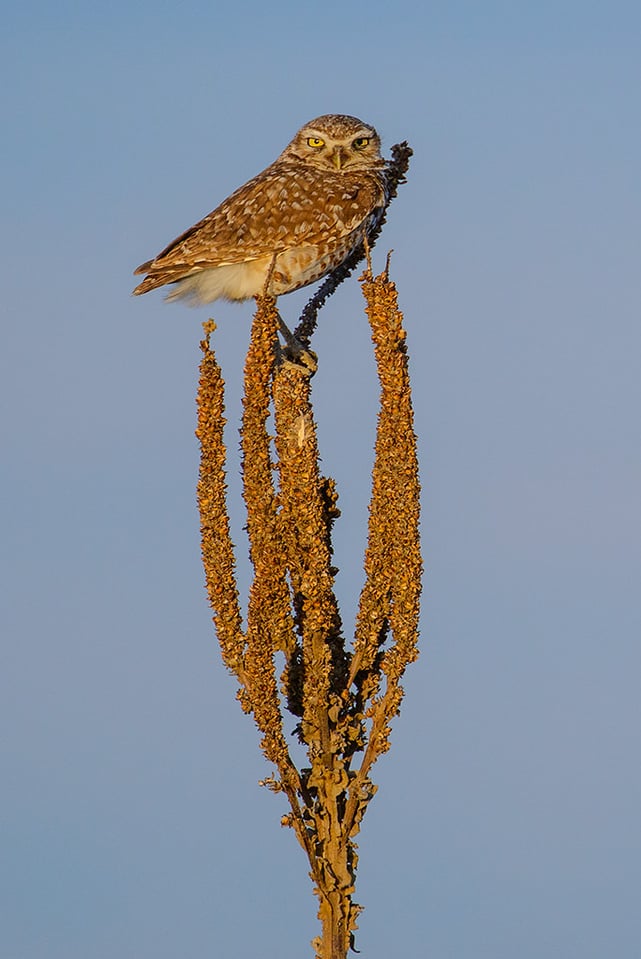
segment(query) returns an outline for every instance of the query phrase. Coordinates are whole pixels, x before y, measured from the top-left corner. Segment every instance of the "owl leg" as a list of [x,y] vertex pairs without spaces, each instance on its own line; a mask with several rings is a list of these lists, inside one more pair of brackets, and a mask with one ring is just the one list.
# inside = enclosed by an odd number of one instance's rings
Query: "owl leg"
[[[280,334],[285,342],[283,347],[278,341],[275,348],[279,363],[286,363],[297,366],[306,372],[308,376],[312,376],[316,371],[318,365],[316,354],[307,348],[294,336],[285,323],[277,309]],[[278,253],[274,253],[267,273],[263,289],[263,296],[270,296],[270,286],[276,263]]]

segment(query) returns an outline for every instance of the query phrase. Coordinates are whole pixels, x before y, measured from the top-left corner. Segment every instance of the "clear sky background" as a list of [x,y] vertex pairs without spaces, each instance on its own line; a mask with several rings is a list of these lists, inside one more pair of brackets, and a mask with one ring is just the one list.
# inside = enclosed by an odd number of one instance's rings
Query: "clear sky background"
[[[416,153],[374,256],[379,269],[389,248],[407,328],[422,467],[426,572],[420,660],[407,676],[405,704],[393,732],[393,748],[374,770],[380,788],[363,825],[357,898],[364,906],[358,943],[365,959],[603,959],[641,956],[641,793],[639,676],[641,672],[641,446],[640,442],[641,8],[637,2],[407,2],[274,3],[28,2],[3,10],[1,35],[2,489],[2,749],[0,953],[4,959],[302,959],[318,929],[306,864],[292,834],[279,827],[284,802],[256,785],[266,771],[255,728],[234,701],[235,685],[222,668],[203,588],[194,493],[197,469],[194,396],[201,322],[213,312],[227,385],[233,507],[243,587],[247,580],[238,496],[237,436],[242,366],[252,312],[249,305],[191,311],[155,295],[131,299],[132,270],[275,158],[303,122],[323,112],[349,112],[377,125],[387,148],[406,137]],[[325,470],[338,479],[343,513],[336,535],[342,609],[350,625],[359,588],[378,388],[358,285],[352,278],[325,307],[315,345],[321,364],[313,385]],[[294,318],[305,294],[281,300],[284,315]]]

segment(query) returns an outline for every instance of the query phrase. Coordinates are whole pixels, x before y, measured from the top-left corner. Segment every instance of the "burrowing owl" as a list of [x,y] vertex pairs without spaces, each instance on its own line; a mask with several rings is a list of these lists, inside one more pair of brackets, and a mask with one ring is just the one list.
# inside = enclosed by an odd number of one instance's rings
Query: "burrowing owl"
[[134,273],[147,275],[134,291],[137,295],[167,284],[175,285],[167,300],[183,298],[195,306],[219,299],[243,301],[266,291],[275,296],[312,284],[341,264],[382,214],[387,198],[386,161],[380,156],[380,139],[374,128],[351,115],[323,115],[303,126],[275,162],[231,195],[222,204],[166,247],[157,257],[141,265]]

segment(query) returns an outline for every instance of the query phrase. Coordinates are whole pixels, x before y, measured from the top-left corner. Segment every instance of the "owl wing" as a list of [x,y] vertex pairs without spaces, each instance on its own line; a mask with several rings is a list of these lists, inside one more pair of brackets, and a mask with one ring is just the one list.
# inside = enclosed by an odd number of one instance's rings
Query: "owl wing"
[[217,208],[173,241],[157,256],[136,269],[135,274],[150,274],[134,292],[141,292],[207,269],[250,261],[299,246],[311,246],[350,234],[384,203],[384,180],[379,172],[336,173],[277,162],[236,191]]

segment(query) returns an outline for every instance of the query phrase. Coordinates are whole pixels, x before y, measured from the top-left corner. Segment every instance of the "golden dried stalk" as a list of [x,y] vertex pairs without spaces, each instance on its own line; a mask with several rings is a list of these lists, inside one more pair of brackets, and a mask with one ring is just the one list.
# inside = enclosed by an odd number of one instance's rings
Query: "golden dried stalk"
[[201,527],[201,547],[207,590],[223,661],[242,683],[244,639],[235,575],[235,562],[226,502],[227,490],[225,472],[226,451],[223,436],[224,424],[224,385],[219,365],[210,345],[210,337],[214,324],[206,325],[205,338],[201,343],[202,356],[197,399],[198,423],[196,433],[201,445],[200,469],[197,496]]
[[[308,824],[314,839],[315,890],[319,898],[319,914],[324,930],[323,942],[332,942],[331,955],[346,955],[358,908],[351,901],[355,878],[350,843],[342,828],[342,804],[348,782],[346,761],[335,735],[337,715],[347,676],[347,661],[337,603],[334,594],[330,533],[333,516],[327,500],[328,483],[319,473],[316,433],[310,401],[310,381],[303,371],[289,365],[279,369],[275,376],[273,389],[279,471],[279,496],[281,524],[287,547],[287,561],[300,645],[292,668],[302,672],[300,737],[307,747],[310,767],[302,772],[306,793]],[[286,688],[291,688],[290,672],[286,672]]]
[[254,570],[254,579],[250,589],[247,619],[247,647],[245,658],[246,691],[256,723],[263,734],[262,746],[265,756],[281,770],[290,768],[291,763],[284,734],[274,659],[277,650],[290,654],[295,642],[286,574],[285,553],[278,516],[276,492],[274,488],[270,444],[267,422],[270,413],[271,387],[275,359],[274,348],[277,339],[278,317],[273,298],[265,297],[258,301],[245,368],[244,414],[241,433],[243,458],[243,493],[247,510],[247,529],[250,542],[250,556]]
[[[347,829],[357,827],[364,812],[362,792],[370,790],[369,770],[377,758],[389,748],[390,722],[399,711],[403,693],[400,680],[407,665],[417,658],[418,627],[422,566],[419,529],[420,487],[403,317],[398,307],[396,290],[386,271],[375,279],[369,269],[362,279],[381,389],[370,510],[368,542],[365,559],[366,580],[360,598],[350,679],[361,691],[361,698],[368,706],[365,711],[371,722],[367,746],[360,767],[351,784],[345,818]],[[379,692],[384,680],[385,690]]]

